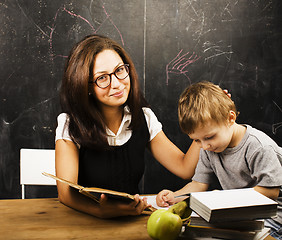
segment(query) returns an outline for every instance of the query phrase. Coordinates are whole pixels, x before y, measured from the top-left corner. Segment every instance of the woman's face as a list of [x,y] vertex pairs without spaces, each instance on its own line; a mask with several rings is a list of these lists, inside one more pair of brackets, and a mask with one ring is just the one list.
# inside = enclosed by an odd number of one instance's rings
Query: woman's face
[[121,58],[118,53],[113,50],[106,49],[101,52],[96,56],[95,61],[93,72],[93,77],[94,77],[93,81],[100,77],[104,74],[111,74],[111,82],[109,86],[105,88],[101,88],[94,84],[92,85],[94,89],[94,95],[98,101],[100,106],[103,108],[108,107],[119,107],[123,105],[127,100],[129,94],[130,88],[130,79],[129,74],[125,79],[119,80],[115,75],[110,73],[115,72],[120,66],[124,64],[123,60]]

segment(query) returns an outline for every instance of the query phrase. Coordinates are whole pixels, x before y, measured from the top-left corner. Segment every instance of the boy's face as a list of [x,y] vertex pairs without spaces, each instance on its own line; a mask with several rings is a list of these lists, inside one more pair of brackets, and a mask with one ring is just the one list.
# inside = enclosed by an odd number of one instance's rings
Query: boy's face
[[188,135],[190,138],[202,146],[200,147],[205,150],[214,152],[219,153],[223,151],[228,147],[230,146],[233,134],[233,130],[232,125],[234,124],[219,124],[213,121],[209,122],[203,126],[198,127],[194,132]]

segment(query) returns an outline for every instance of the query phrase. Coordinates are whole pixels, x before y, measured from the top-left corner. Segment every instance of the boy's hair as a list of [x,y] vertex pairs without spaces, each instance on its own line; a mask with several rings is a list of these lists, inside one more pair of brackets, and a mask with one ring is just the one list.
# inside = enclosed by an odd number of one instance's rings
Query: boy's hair
[[238,114],[236,107],[234,103],[228,95],[218,86],[210,82],[200,82],[195,84],[194,84],[184,90],[180,97],[178,105],[178,109],[179,123],[182,130],[184,132],[187,134],[193,133],[197,127],[203,126],[206,122],[210,121],[214,121],[219,124],[223,123],[227,123],[228,118],[230,110],[234,111],[237,116]]

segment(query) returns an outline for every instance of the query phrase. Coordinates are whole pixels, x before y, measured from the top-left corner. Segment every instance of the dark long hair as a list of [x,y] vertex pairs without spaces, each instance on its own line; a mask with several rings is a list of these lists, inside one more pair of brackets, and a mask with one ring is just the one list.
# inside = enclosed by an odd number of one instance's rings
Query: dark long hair
[[82,146],[93,148],[101,148],[105,149],[109,147],[107,139],[106,128],[103,118],[97,104],[97,100],[93,96],[89,95],[89,80],[93,80],[93,71],[96,55],[104,50],[108,49],[113,50],[119,54],[125,64],[129,64],[130,68],[129,74],[130,78],[130,90],[128,98],[125,104],[129,106],[132,117],[132,121],[129,127],[133,130],[137,128],[140,124],[140,121],[143,107],[148,105],[141,92],[135,67],[131,59],[124,49],[116,42],[106,37],[98,35],[92,35],[86,37],[76,44],[72,49],[66,63],[63,77],[60,95],[62,111],[68,114],[69,118],[69,132],[70,136],[74,142]]

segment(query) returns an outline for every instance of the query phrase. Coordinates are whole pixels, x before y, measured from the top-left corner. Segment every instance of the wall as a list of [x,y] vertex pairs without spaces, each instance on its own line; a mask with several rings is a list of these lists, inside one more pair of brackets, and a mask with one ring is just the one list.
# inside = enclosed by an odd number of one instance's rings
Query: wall
[[[38,0],[0,0],[1,23],[0,38],[0,98],[1,102],[0,117],[0,198],[19,198],[21,194],[19,179],[19,148],[54,148],[54,139],[56,123],[56,117],[60,111],[58,94],[65,60],[72,45],[86,35],[94,33],[106,35],[114,39],[124,46],[135,62],[144,94],[161,122],[166,135],[185,152],[191,142],[179,129],[177,117],[177,101],[180,94],[189,84],[203,80],[209,80],[229,90],[240,112],[238,123],[248,123],[270,135],[282,147],[282,101],[281,96],[282,80],[282,30],[281,1],[243,0],[239,1],[223,0],[212,1],[206,0],[130,0],[94,0],[66,1]],[[166,170],[147,154],[147,166],[142,188],[145,193],[157,192],[164,187],[176,189],[186,183]],[[29,187],[28,191],[29,197],[56,195],[56,190]]]

